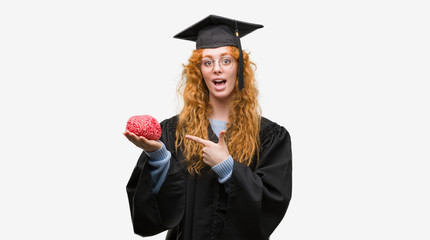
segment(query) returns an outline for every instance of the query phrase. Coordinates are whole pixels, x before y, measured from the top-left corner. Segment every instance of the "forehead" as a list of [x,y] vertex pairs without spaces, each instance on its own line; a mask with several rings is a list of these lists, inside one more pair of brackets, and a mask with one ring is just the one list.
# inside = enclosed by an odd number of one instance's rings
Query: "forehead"
[[209,48],[203,49],[202,53],[203,57],[210,56],[215,57],[224,55],[229,54],[230,54],[228,47],[224,46],[223,47],[213,48]]

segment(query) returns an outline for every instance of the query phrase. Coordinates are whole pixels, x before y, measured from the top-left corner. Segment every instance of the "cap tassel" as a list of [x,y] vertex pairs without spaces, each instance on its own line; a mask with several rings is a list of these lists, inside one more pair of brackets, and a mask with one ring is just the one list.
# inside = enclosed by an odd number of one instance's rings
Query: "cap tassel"
[[239,90],[242,90],[244,86],[243,73],[243,56],[241,44],[239,33],[237,26],[237,21],[236,23],[236,28],[235,33],[237,41],[237,45],[239,50],[240,56],[239,54],[239,59],[238,76],[238,86]]

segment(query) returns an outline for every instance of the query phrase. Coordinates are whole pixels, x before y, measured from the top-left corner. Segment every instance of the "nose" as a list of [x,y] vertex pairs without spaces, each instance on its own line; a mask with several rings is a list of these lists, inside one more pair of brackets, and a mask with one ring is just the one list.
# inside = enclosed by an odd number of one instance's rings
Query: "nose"
[[219,62],[217,61],[214,62],[213,71],[215,73],[219,73],[223,70],[222,69]]

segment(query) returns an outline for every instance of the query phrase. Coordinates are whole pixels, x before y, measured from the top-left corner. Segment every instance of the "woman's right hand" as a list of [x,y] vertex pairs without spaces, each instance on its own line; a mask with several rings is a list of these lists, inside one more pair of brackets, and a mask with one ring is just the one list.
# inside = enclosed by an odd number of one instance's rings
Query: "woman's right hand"
[[126,138],[138,147],[142,149],[147,152],[152,152],[157,150],[161,148],[162,147],[162,143],[154,140],[149,140],[146,138],[141,136],[137,136],[136,134],[130,132],[130,131],[127,130],[123,133]]

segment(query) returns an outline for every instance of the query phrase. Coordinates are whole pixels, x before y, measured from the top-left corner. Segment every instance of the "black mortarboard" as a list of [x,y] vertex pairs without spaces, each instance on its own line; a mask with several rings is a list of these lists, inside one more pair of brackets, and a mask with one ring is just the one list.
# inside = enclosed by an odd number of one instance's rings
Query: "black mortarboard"
[[188,40],[196,42],[196,49],[209,48],[216,48],[224,46],[234,46],[238,48],[240,53],[238,74],[239,82],[239,89],[243,89],[243,60],[242,49],[240,41],[240,38],[254,31],[255,30],[263,27],[263,25],[255,24],[236,20],[214,15],[210,15],[179,33],[174,36],[174,38]]

